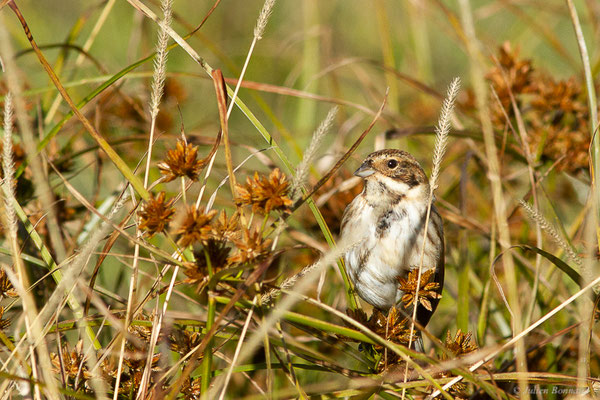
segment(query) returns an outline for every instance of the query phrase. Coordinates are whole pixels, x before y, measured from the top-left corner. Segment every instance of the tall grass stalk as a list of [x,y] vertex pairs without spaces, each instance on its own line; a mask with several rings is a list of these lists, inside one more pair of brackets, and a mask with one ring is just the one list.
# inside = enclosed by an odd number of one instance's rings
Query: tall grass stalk
[[[4,112],[4,133],[3,137],[2,166],[4,175],[3,184],[3,189],[2,225],[7,231],[7,235],[9,240],[13,261],[17,271],[17,275],[13,274],[7,267],[2,266],[2,268],[9,277],[12,282],[14,287],[20,289],[20,294],[27,296],[32,296],[25,292],[29,285],[23,262],[20,256],[20,249],[17,240],[17,221],[13,205],[16,201],[15,194],[14,166],[12,144],[13,111],[12,96],[9,91],[5,97]],[[29,349],[31,360],[31,374],[34,379],[39,379],[37,368],[37,357],[32,344],[30,344]],[[25,318],[28,339],[30,343],[34,341],[34,337],[31,331],[31,321],[26,313]],[[16,359],[20,361],[23,357],[19,355],[18,349],[12,349],[13,354],[17,354]],[[39,389],[35,387],[36,398],[39,398]],[[28,393],[22,391],[22,395],[27,395]],[[31,304],[31,298],[28,303]]]
[[[9,228],[12,232],[10,240],[12,251],[12,255],[17,271],[19,282],[13,282],[18,288],[23,304],[28,342],[31,346],[32,367],[35,379],[37,372],[37,363],[39,362],[41,376],[47,384],[45,394],[52,399],[59,399],[58,390],[51,371],[51,364],[47,345],[42,333],[42,327],[37,319],[37,309],[32,295],[29,291],[29,283],[24,264],[20,256],[20,247],[17,243],[16,226],[13,221]],[[5,14],[0,14],[0,56],[5,64],[7,85],[14,101],[14,112],[25,149],[30,156],[35,154],[35,142],[25,109],[25,105],[22,95],[20,80],[9,36],[6,29]],[[45,209],[48,219],[48,225],[57,224],[56,215],[52,206],[51,191],[42,168],[39,158],[34,157],[31,162],[36,193],[46,205]],[[57,255],[60,251],[64,259],[65,251],[58,225],[54,225],[53,229],[49,231],[50,237],[55,247]],[[7,202],[11,208],[17,202],[14,196],[14,192],[8,192]],[[35,398],[41,398],[39,385],[35,385]],[[14,182],[13,178],[5,178],[5,183],[12,186]],[[4,188],[5,196],[8,190]],[[7,114],[12,115],[12,111]]]
[[[454,104],[460,88],[460,78],[455,78],[448,87],[447,94],[442,106],[437,126],[435,127],[436,137],[432,166],[433,164],[429,185],[429,192],[426,215],[423,231],[423,243],[421,248],[416,287],[420,289],[425,250],[431,214],[431,210],[433,206],[434,194],[438,186],[438,181],[441,169],[442,160],[446,150],[448,140],[448,136],[451,129],[451,119],[454,108]],[[419,291],[417,288],[414,295],[414,303],[411,322],[409,340],[409,348],[412,342],[415,328],[414,322],[417,316],[417,311],[419,303]],[[407,363],[404,374],[404,383],[408,378],[408,365]],[[402,392],[402,397],[405,397],[405,388]]]
[[257,42],[262,39],[269,19],[272,13],[276,0],[265,0],[254,29],[252,41],[239,77],[227,112],[227,118],[229,118],[233,108],[247,68]]
[[[575,33],[583,68],[587,92],[590,117],[590,136],[592,139],[590,149],[592,156],[592,174],[595,187],[596,215],[596,225],[600,219],[600,205],[598,185],[600,185],[600,142],[598,132],[599,125],[598,114],[598,106],[594,80],[587,47],[576,8],[572,0],[566,0]],[[597,240],[600,245],[600,228],[596,226],[598,236]]]
[[219,400],[223,400],[227,390],[234,368],[237,363],[238,358],[249,326],[251,321],[256,303],[257,298],[255,297],[250,310],[247,316],[240,334],[233,358],[229,366],[221,392],[219,396]]
[[[522,329],[521,308],[518,293],[518,284],[514,262],[511,252],[506,252],[511,247],[511,241],[507,218],[506,201],[503,192],[499,159],[494,137],[494,131],[491,119],[488,102],[488,93],[482,68],[484,63],[474,25],[472,12],[469,0],[459,0],[461,23],[466,39],[466,45],[471,71],[471,78],[475,95],[477,113],[482,129],[486,158],[488,165],[488,177],[491,186],[494,209],[498,231],[498,238],[502,249],[506,253],[503,259],[509,303],[513,313],[512,324],[513,336],[517,338]],[[517,371],[523,373],[527,372],[527,364],[524,341],[517,341],[515,351],[517,363]],[[529,400],[530,397],[525,379],[519,379],[519,388],[524,400]]]
[[[593,217],[590,222],[593,227],[588,227],[587,231],[590,232],[588,240],[593,239],[595,229],[596,244],[600,246],[600,141],[598,135],[599,122],[598,117],[598,109],[594,77],[592,73],[587,47],[576,8],[572,0],[566,0],[575,33],[582,62],[586,84],[590,117],[590,135],[592,139],[590,144],[592,185],[591,184],[592,193],[591,198],[594,205]],[[580,305],[580,311],[582,322],[580,326],[578,374],[580,380],[589,376],[590,350],[590,333],[588,321],[589,314],[584,300]],[[589,262],[583,267],[582,276],[587,283],[598,269],[594,267],[594,263]],[[590,250],[590,257],[595,257],[594,251]],[[578,387],[584,387],[583,382]]]
[[[527,166],[534,206],[539,209],[536,180],[535,176],[534,155],[531,153],[528,135],[521,113],[516,100],[511,89],[508,92],[511,102],[513,112],[517,123],[518,133],[525,156],[527,162]],[[535,308],[538,291],[541,264],[542,258],[540,254],[536,254],[535,275],[532,291],[532,299],[528,310],[525,315],[524,325],[529,325]],[[513,127],[511,120],[492,85],[491,91],[501,110],[507,123],[516,135],[517,133]],[[543,245],[540,225],[536,221],[536,246],[541,249]],[[510,88],[509,79],[499,62],[496,62],[500,69],[505,85]]]
[[[169,35],[166,30],[171,26],[173,0],[164,0],[160,2],[163,15],[163,19],[158,23],[158,27],[156,47],[156,54],[153,65],[154,67],[151,88],[150,101],[149,108],[151,120],[150,132],[148,142],[148,149],[146,155],[146,164],[143,184],[146,189],[148,186],[150,169],[156,124],[156,119],[158,115],[160,103],[164,92],[164,86],[166,78],[166,64],[168,56],[168,43]],[[134,249],[132,272],[130,280],[124,326],[125,330],[121,336],[120,348],[114,394],[113,399],[117,398],[124,358],[126,337],[126,333],[130,323],[133,318],[132,312],[134,305],[138,279],[140,245],[136,243]],[[148,374],[146,367],[143,374],[138,396],[144,396]],[[153,353],[153,346],[149,346],[147,358],[151,358]],[[142,240],[142,234],[138,229],[137,234],[138,239]],[[155,332],[155,328],[152,331],[152,338],[154,338]],[[157,327],[160,331],[160,322]]]
[[62,263],[66,258],[66,248],[60,231],[55,206],[54,197],[41,161],[41,157],[38,156],[35,146],[36,141],[25,110],[25,105],[21,95],[20,79],[18,76],[16,66],[13,59],[13,53],[4,21],[0,20],[2,27],[0,27],[0,35],[2,42],[2,48],[0,55],[4,60],[6,64],[6,74],[9,91],[13,94],[13,99],[15,103],[15,113],[19,130],[23,139],[22,143],[29,158],[32,171],[35,193],[40,198],[46,217],[50,240],[55,251],[57,261]]

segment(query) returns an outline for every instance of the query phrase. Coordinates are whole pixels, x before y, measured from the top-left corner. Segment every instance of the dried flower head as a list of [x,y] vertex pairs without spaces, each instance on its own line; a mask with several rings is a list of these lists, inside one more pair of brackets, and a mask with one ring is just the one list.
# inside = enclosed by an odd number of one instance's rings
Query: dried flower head
[[194,254],[195,258],[195,262],[189,262],[184,264],[184,272],[187,277],[184,282],[195,286],[198,293],[205,287],[209,280],[208,263],[209,261],[213,272],[214,273],[228,266],[228,259],[231,249],[225,246],[224,242],[215,240],[210,240],[203,246],[203,250]]
[[215,239],[219,240],[223,240],[232,241],[240,236],[239,233],[239,223],[240,217],[239,213],[235,212],[229,219],[226,213],[223,209],[219,215],[217,219],[213,222],[212,227],[212,233]]
[[[152,333],[152,324],[144,325],[137,323],[132,323],[128,328],[128,332],[134,335],[146,343],[150,342]],[[141,321],[150,321],[146,316],[140,316],[137,318]]]
[[[376,308],[366,324],[371,330],[380,336],[390,341],[404,346],[408,346],[411,334],[410,329],[410,324],[408,318],[405,318],[397,308],[392,307],[389,311],[387,316]],[[402,363],[402,359],[397,354],[388,352],[386,357],[382,357],[376,368],[380,373],[391,367],[397,366]],[[374,350],[381,353],[384,349],[383,345],[375,344]],[[415,340],[415,336],[413,333],[413,343]]]
[[[428,310],[432,312],[432,307],[431,300],[437,299],[441,298],[441,294],[437,292],[440,290],[440,283],[433,281],[435,274],[434,268],[423,272],[422,271],[420,285],[418,292],[418,300],[420,304]],[[398,279],[399,283],[399,287],[404,293],[401,300],[405,308],[410,308],[413,304],[415,299],[415,295],[417,291],[418,269],[416,268],[409,272],[407,278],[405,279],[401,277]]]
[[451,351],[455,356],[459,356],[470,353],[477,350],[478,346],[472,341],[472,332],[463,333],[459,328],[453,340],[450,331],[447,331],[447,336],[445,341],[445,345],[447,349]]
[[[121,384],[119,388],[119,393],[130,393],[139,389],[146,364],[147,351],[126,351],[124,359],[124,365],[128,368],[128,372],[121,375]],[[157,372],[161,370],[159,366],[159,361],[161,357],[161,353],[157,353],[152,356],[151,365],[151,372]],[[154,378],[155,374],[151,374],[150,381],[150,387],[154,382]]]
[[[410,336],[410,328],[409,319],[405,317],[397,308],[392,307],[386,316],[380,309],[374,309],[369,319],[363,310],[348,310],[347,313],[349,316],[367,327],[375,333],[386,339],[399,344],[408,345]],[[379,345],[374,345],[378,351],[384,348]],[[413,333],[413,341],[415,340]]]
[[194,331],[190,331],[183,329],[175,329],[169,337],[170,346],[171,350],[178,353],[182,356],[184,356],[193,351],[193,349],[201,343],[203,336],[201,332]]
[[377,309],[374,310],[367,324],[369,328],[379,335],[395,343],[404,345],[408,345],[410,336],[410,326],[408,318],[406,318],[399,312],[397,308],[392,307],[389,311],[387,316]]
[[557,114],[572,113],[581,115],[587,113],[587,108],[584,102],[580,101],[580,97],[583,90],[580,84],[572,77],[567,80],[556,81],[550,76],[545,75],[536,81],[536,91],[530,105],[536,110],[545,113],[551,113],[555,118]]
[[0,306],[0,331],[2,331],[9,327],[11,323],[11,321],[3,318],[4,314],[4,307]]
[[158,167],[163,175],[165,175],[165,182],[169,182],[177,178],[186,176],[192,180],[197,180],[200,172],[205,166],[207,162],[206,160],[198,160],[198,148],[181,139],[177,141],[175,149],[168,150],[167,155],[164,161],[158,164]]
[[201,379],[199,378],[188,377],[184,383],[180,392],[184,394],[186,400],[198,400],[202,398],[201,393]]
[[498,54],[498,65],[492,68],[486,77],[493,85],[505,109],[510,109],[511,100],[510,93],[517,94],[532,92],[534,89],[534,78],[533,74],[534,70],[532,66],[531,60],[524,59],[519,59],[519,53],[518,49],[513,51],[509,42],[505,42],[499,49]]
[[164,231],[167,225],[172,218],[175,212],[173,205],[174,199],[165,200],[165,192],[160,192],[156,197],[151,192],[151,198],[143,204],[138,214],[140,220],[139,229],[144,230],[145,235],[150,238],[157,233],[160,233]]
[[[447,336],[445,342],[445,347],[453,354],[457,357],[464,355],[477,350],[477,345],[471,341],[472,336],[471,332],[464,334],[459,328],[454,339],[452,337],[450,331],[447,331]],[[452,386],[449,390],[453,397],[461,399],[467,398],[466,393],[467,386],[464,383],[460,382]],[[438,373],[439,377],[447,378],[455,376],[449,371],[445,371]],[[442,353],[441,357],[442,361],[450,359],[446,353]]]
[[[77,344],[73,350],[70,350],[68,344],[62,347],[61,355],[54,353],[50,353],[50,358],[53,365],[53,372],[58,373],[64,371],[66,377],[74,382],[75,381],[86,381],[93,375],[89,372],[85,363],[85,358],[83,352],[83,341],[79,340]],[[62,355],[62,363],[61,361],[61,357]]]
[[217,212],[216,210],[205,211],[204,207],[198,208],[189,208],[183,222],[175,233],[181,235],[178,242],[180,246],[186,247],[197,242],[205,242],[212,238],[212,228],[210,224]]
[[[365,312],[361,310],[351,311],[347,311],[348,315],[365,326],[378,335],[387,340],[404,346],[408,346],[410,340],[411,334],[409,319],[403,315],[401,311],[395,307],[392,307],[386,316],[380,309],[374,309],[368,320]],[[382,356],[375,369],[381,372],[391,367],[396,368],[403,364],[403,360],[396,353],[387,352],[386,358]],[[385,347],[379,344],[374,344],[371,348],[381,355]],[[418,336],[413,332],[413,344]],[[342,337],[342,340],[353,340],[351,339]]]
[[248,205],[252,206],[252,211],[257,213],[266,214],[273,210],[278,210],[284,212],[290,212],[289,208],[292,204],[292,200],[288,197],[289,183],[285,175],[276,167],[270,174],[268,178],[265,176],[259,176],[256,171],[253,178],[248,177],[244,185],[236,185],[237,199],[237,203],[241,205]]
[[251,233],[248,229],[244,229],[242,233],[242,239],[233,240],[237,248],[237,252],[227,260],[231,263],[245,263],[257,261],[263,259],[269,252],[272,241],[269,239],[263,239],[262,234],[257,230]]
[[0,298],[5,297],[18,297],[18,294],[9,279],[6,273],[3,269],[0,269]]

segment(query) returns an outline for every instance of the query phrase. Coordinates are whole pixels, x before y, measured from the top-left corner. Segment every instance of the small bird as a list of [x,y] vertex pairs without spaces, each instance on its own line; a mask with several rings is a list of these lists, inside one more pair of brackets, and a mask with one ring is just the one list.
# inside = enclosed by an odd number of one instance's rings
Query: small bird
[[398,304],[404,294],[399,287],[399,279],[407,277],[409,271],[419,267],[421,260],[421,250],[424,242],[425,248],[422,266],[422,272],[434,269],[433,281],[439,284],[436,290],[438,294],[430,303],[430,310],[420,304],[417,310],[417,321],[424,326],[428,323],[439,301],[444,279],[444,239],[442,219],[433,205],[432,206],[425,242],[423,239],[430,187],[427,176],[416,159],[407,152],[395,149],[388,149],[370,153],[354,174],[364,179],[364,189],[345,209],[341,225],[341,240],[347,243],[358,243],[344,255],[345,264],[350,278],[358,295],[368,303],[385,312]]

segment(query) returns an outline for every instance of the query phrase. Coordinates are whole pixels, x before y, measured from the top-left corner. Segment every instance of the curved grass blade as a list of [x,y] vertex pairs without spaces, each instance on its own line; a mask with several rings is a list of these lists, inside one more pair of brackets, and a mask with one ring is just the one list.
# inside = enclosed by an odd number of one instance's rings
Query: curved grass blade
[[519,248],[533,252],[538,254],[546,258],[562,271],[566,274],[581,288],[583,283],[581,275],[566,263],[557,257],[537,247],[529,245],[515,245],[510,248]]

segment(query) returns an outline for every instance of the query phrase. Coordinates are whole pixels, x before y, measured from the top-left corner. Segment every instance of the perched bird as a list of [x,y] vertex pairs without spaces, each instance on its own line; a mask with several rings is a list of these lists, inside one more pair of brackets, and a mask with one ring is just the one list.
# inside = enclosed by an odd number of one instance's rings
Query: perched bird
[[358,243],[344,255],[346,268],[359,296],[373,306],[385,312],[398,303],[404,294],[399,285],[399,279],[407,277],[409,271],[419,267],[421,259],[421,248],[425,246],[422,271],[434,270],[433,281],[438,283],[435,298],[425,306],[421,303],[417,311],[417,321],[425,327],[437,306],[443,285],[444,273],[444,240],[442,220],[436,209],[432,206],[426,238],[423,240],[430,188],[427,176],[415,158],[407,152],[394,149],[386,149],[370,154],[354,174],[364,179],[364,189],[345,209],[341,225],[341,240],[347,243]]

